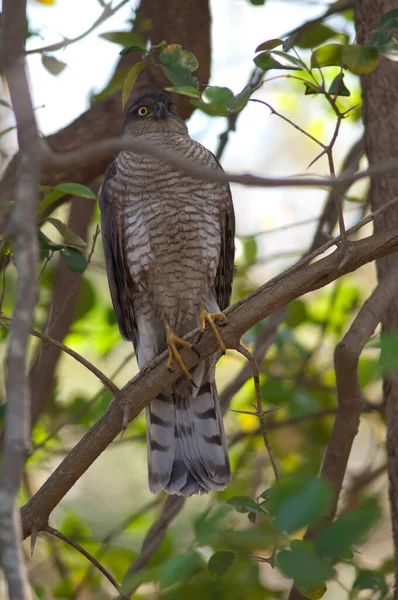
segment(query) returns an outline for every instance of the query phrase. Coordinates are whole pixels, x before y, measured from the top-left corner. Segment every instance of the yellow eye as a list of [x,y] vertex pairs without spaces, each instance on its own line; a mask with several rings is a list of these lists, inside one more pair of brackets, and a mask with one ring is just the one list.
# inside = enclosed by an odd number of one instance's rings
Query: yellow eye
[[140,106],[138,110],[138,115],[141,116],[145,116],[149,113],[149,109],[145,106]]

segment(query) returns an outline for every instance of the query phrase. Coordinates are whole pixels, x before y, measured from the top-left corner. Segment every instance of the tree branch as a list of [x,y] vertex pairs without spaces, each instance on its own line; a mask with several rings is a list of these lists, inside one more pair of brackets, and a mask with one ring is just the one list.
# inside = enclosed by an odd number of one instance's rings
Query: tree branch
[[[46,526],[43,531],[64,541],[74,548],[94,565],[108,580],[115,588],[120,595],[121,589],[117,582],[113,577],[98,560],[89,553],[79,544],[73,540],[64,535],[57,530],[49,526]],[[123,594],[120,596],[121,600],[127,600],[129,599]]]
[[[32,329],[30,333],[39,339],[45,344],[58,348],[81,364],[92,373],[117,397],[120,391],[118,387],[99,369],[84,357],[69,347],[46,335],[34,329]],[[11,328],[12,326],[13,320],[4,316],[0,316],[0,321],[6,321],[7,323],[11,323]]]
[[76,37],[71,39],[65,38],[60,42],[52,44],[47,46],[36,48],[26,51],[26,55],[37,53],[46,53],[64,49],[68,46],[82,39],[88,35],[109,18],[115,14],[120,8],[129,2],[129,0],[121,0],[113,9],[111,6],[112,0],[104,6],[104,8],[101,14],[94,22],[89,29]]
[[24,50],[26,19],[26,0],[3,0],[2,45],[2,60],[16,119],[20,156],[17,181],[13,191],[15,203],[6,232],[6,239],[15,241],[15,261],[17,272],[17,297],[7,362],[8,370],[6,388],[8,407],[6,419],[4,452],[0,484],[0,552],[7,581],[9,597],[24,600],[30,596],[21,547],[21,524],[16,502],[16,497],[20,486],[27,443],[29,415],[29,396],[26,373],[27,346],[38,294],[36,265],[37,255],[34,226],[40,169],[39,138],[25,70]]
[[[120,400],[112,402],[105,414],[80,441],[22,510],[24,531],[24,535],[28,537],[34,525],[39,529],[46,526],[51,512],[73,485],[122,429],[123,413],[126,407],[129,411],[129,420],[135,418],[147,404],[167,387],[174,383],[181,374],[179,370],[171,374],[166,367],[167,351],[153,362],[152,368],[136,376],[122,390]],[[398,227],[380,235],[374,235],[356,242],[349,243],[342,262],[342,252],[338,250],[332,254],[311,264],[301,265],[281,276],[272,280],[227,310],[229,324],[223,327],[223,339],[227,347],[234,348],[239,342],[242,335],[255,324],[296,298],[308,292],[319,288],[369,262],[398,250]],[[184,362],[189,369],[217,351],[218,345],[214,334],[207,330],[196,345],[200,355],[200,359],[193,353],[187,350],[181,351]],[[192,332],[187,338],[196,340],[197,332]]]
[[117,137],[91,144],[80,149],[60,154],[53,153],[43,140],[42,147],[43,163],[48,170],[58,172],[64,170],[70,171],[76,168],[82,163],[91,164],[108,162],[121,151],[131,151],[141,154],[146,154],[168,164],[181,171],[198,179],[223,183],[236,183],[251,187],[327,187],[333,189],[337,189],[341,187],[369,177],[375,178],[398,170],[398,160],[394,159],[385,160],[365,170],[354,173],[350,170],[342,173],[338,176],[294,177],[261,177],[245,173],[241,174],[236,174],[209,167],[203,167],[179,154],[166,148],[141,139],[121,138]]

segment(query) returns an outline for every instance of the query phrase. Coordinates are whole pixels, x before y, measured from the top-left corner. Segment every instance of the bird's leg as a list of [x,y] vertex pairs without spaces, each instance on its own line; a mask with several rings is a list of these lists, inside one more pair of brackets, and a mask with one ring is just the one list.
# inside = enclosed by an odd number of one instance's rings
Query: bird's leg
[[214,333],[221,349],[225,354],[226,347],[215,322],[216,320],[220,320],[224,323],[228,323],[229,321],[226,315],[222,312],[216,313],[210,313],[206,310],[202,304],[200,304],[199,313],[200,325],[200,329],[202,332],[205,331],[206,325],[206,321]]
[[175,361],[176,361],[185,375],[188,379],[193,380],[192,376],[185,365],[180,353],[177,348],[179,346],[187,348],[197,352],[194,346],[189,342],[177,336],[173,331],[165,315],[163,315],[162,318],[164,325],[166,333],[166,338],[168,349],[169,355],[166,366],[168,370],[173,371],[173,366]]

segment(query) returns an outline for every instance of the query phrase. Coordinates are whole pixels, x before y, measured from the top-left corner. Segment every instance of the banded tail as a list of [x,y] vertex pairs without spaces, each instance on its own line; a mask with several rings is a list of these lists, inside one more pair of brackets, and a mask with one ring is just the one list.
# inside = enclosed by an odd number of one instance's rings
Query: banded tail
[[182,378],[173,386],[170,392],[161,394],[147,408],[147,434],[149,485],[151,491],[155,493],[163,489],[170,494],[189,496],[195,494],[224,489],[231,482],[231,473],[227,446],[217,390],[214,378],[215,369],[214,360],[208,359],[199,365],[193,372],[196,387],[187,379]]

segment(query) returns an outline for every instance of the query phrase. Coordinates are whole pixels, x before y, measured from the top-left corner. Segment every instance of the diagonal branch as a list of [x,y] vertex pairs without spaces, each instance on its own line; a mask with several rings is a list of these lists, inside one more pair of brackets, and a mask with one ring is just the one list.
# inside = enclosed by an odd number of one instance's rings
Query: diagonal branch
[[0,552],[7,581],[9,597],[24,600],[30,596],[21,547],[21,525],[16,499],[22,477],[29,426],[29,396],[26,373],[27,346],[38,294],[36,265],[37,255],[34,226],[40,170],[39,138],[26,76],[24,54],[26,11],[26,0],[3,0],[2,44],[2,60],[16,119],[20,156],[17,181],[13,193],[15,203],[6,232],[6,239],[15,243],[15,261],[17,272],[17,297],[7,362],[8,372],[6,387],[8,407],[5,432],[4,453],[0,482]]
[[[179,378],[180,372],[170,373],[166,367],[166,352],[154,361],[152,368],[138,375],[129,382],[122,390],[120,399],[112,402],[105,414],[80,441],[22,510],[24,535],[28,537],[34,525],[38,530],[47,525],[50,513],[81,476],[121,430],[124,408],[128,408],[129,420],[134,419],[150,401]],[[227,310],[229,324],[223,327],[223,338],[227,347],[234,348],[239,342],[242,335],[255,324],[296,298],[308,292],[319,288],[369,262],[398,250],[398,227],[379,235],[374,235],[348,245],[343,263],[342,254],[338,249],[332,254],[311,264],[303,265],[269,282]],[[181,352],[185,364],[190,369],[218,350],[218,344],[212,331],[206,331],[196,345],[201,358],[185,349]],[[187,337],[197,339],[194,332]]]

